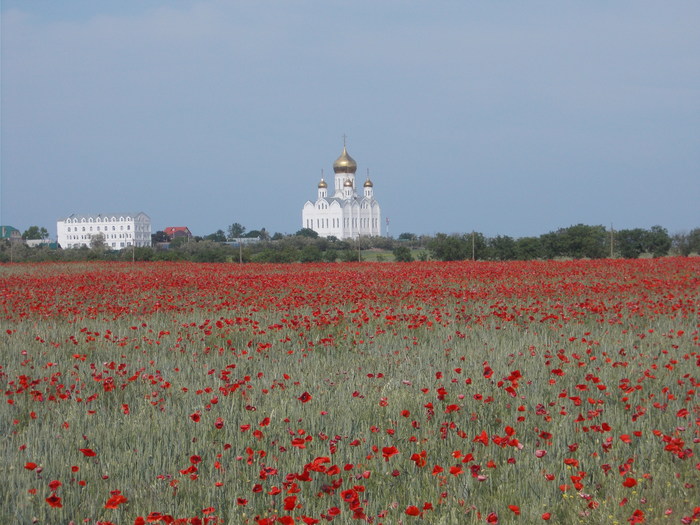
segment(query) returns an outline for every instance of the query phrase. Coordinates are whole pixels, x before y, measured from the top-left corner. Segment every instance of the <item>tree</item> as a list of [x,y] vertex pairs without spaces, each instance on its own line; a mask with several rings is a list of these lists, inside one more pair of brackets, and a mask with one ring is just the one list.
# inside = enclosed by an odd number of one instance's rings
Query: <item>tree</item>
[[637,258],[643,253],[648,253],[655,257],[660,257],[666,255],[672,246],[672,240],[665,228],[657,225],[648,230],[637,228],[630,230],[623,230],[619,231],[616,237],[621,256],[625,258]]
[[411,262],[414,260],[413,256],[409,247],[405,246],[397,246],[393,251],[394,258],[398,262]]
[[688,254],[694,253],[700,255],[700,228],[695,228],[689,232],[687,237],[688,239]]
[[50,236],[48,231],[45,227],[31,226],[21,235],[24,240],[41,240],[46,239]]
[[90,243],[90,248],[95,251],[103,251],[106,247],[104,234],[98,233],[91,236]]
[[449,235],[442,233],[438,233],[435,237],[428,242],[428,248],[432,254],[433,258],[444,261],[451,261],[471,259],[471,244],[466,242],[464,239],[454,235]]
[[499,236],[488,240],[488,244],[493,258],[497,260],[512,260],[516,259],[516,243],[514,239],[508,236]]
[[224,242],[227,240],[225,232],[220,229],[215,232],[206,236],[205,239],[210,241],[217,242]]
[[295,233],[296,236],[300,236],[305,237],[312,238],[314,239],[319,237],[318,233],[312,229],[308,228],[302,228]]
[[645,239],[647,232],[640,228],[619,230],[615,236],[616,244],[622,258],[638,258],[645,250]]
[[516,258],[519,260],[531,260],[541,258],[543,255],[543,248],[539,237],[524,237],[517,239],[515,248]]
[[658,225],[656,225],[651,227],[647,235],[646,244],[646,250],[654,256],[652,257],[661,257],[667,255],[671,247],[672,241],[666,229]]
[[246,228],[241,224],[236,222],[230,225],[227,229],[228,236],[228,240],[232,240],[240,238],[245,234]]
[[323,254],[317,246],[313,245],[308,245],[301,250],[299,255],[299,259],[302,263],[311,262],[318,262],[322,260]]
[[413,241],[417,240],[417,238],[416,234],[408,232],[403,232],[405,233],[401,233],[398,237],[398,240],[405,241]]
[[545,257],[550,258],[561,256],[576,258],[601,258],[606,256],[606,231],[604,226],[590,226],[582,224],[578,224],[567,228],[561,228],[555,232],[551,232],[540,237],[544,252]]
[[160,243],[166,243],[170,241],[170,237],[163,231],[158,231],[151,235],[151,240],[153,244]]

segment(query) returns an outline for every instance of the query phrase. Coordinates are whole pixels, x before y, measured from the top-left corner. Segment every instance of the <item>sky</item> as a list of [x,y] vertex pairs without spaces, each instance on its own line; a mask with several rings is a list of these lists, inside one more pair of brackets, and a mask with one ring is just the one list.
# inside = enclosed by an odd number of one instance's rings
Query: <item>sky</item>
[[277,0],[129,0],[105,2],[90,0],[1,0],[0,223],[24,230],[32,225],[44,226],[55,237],[57,220],[70,214],[145,212],[151,217],[154,231],[170,226],[188,226],[194,234],[203,236],[237,222],[252,230],[293,233],[302,228],[301,211],[306,200],[315,200],[321,173],[332,182],[332,164],[342,151],[344,136],[360,182],[369,174],[391,235],[480,232],[486,235],[535,236],[580,223],[623,229],[661,225],[673,234],[700,226],[700,1],[547,1]]

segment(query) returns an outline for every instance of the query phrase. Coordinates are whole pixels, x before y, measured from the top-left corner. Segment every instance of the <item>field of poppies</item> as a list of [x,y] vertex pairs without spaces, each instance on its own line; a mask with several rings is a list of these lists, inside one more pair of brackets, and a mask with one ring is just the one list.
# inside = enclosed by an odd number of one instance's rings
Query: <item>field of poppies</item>
[[0,383],[4,397],[0,410],[0,523],[89,524],[187,523],[191,524],[436,523],[700,523],[700,459],[699,346],[700,258],[528,262],[368,263],[288,265],[157,263],[85,263],[0,266]]

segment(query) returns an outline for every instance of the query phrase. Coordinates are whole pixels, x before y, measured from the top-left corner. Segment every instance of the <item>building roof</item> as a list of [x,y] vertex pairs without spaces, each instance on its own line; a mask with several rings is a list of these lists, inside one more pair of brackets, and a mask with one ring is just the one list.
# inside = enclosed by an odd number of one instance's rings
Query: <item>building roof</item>
[[357,164],[355,160],[348,154],[345,145],[343,151],[336,161],[334,162],[333,167],[335,173],[355,173],[357,169]]
[[191,235],[191,233],[188,227],[184,226],[179,226],[177,227],[167,227],[163,230],[166,234],[171,236],[176,234],[177,233],[183,233],[187,235]]
[[7,225],[0,225],[0,238],[4,239],[8,239],[14,237],[21,236],[21,232],[17,229],[11,226]]
[[76,219],[80,220],[85,219],[107,218],[108,219],[112,217],[129,217],[134,218],[140,215],[142,215],[150,219],[148,215],[143,212],[120,212],[116,213],[108,213],[86,214],[81,214],[75,213],[68,216],[62,217],[57,220],[62,221],[69,219]]

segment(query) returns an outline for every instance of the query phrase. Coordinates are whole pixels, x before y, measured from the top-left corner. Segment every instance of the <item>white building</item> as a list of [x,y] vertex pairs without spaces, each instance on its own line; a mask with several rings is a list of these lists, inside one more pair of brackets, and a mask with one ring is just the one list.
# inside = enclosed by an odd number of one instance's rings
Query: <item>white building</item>
[[361,195],[357,190],[355,174],[357,169],[357,164],[344,147],[341,156],[332,164],[335,176],[333,193],[329,195],[328,183],[322,177],[318,185],[318,193],[315,201],[310,200],[305,203],[302,213],[302,227],[314,230],[322,237],[334,236],[339,239],[357,238],[359,236],[381,236],[381,209],[374,196],[373,184],[368,176],[363,184]]
[[94,237],[102,237],[107,248],[120,249],[134,245],[138,247],[145,246],[151,246],[151,218],[143,212],[133,213],[86,215],[73,214],[57,221],[57,242],[63,248],[78,248],[82,246],[89,246]]

